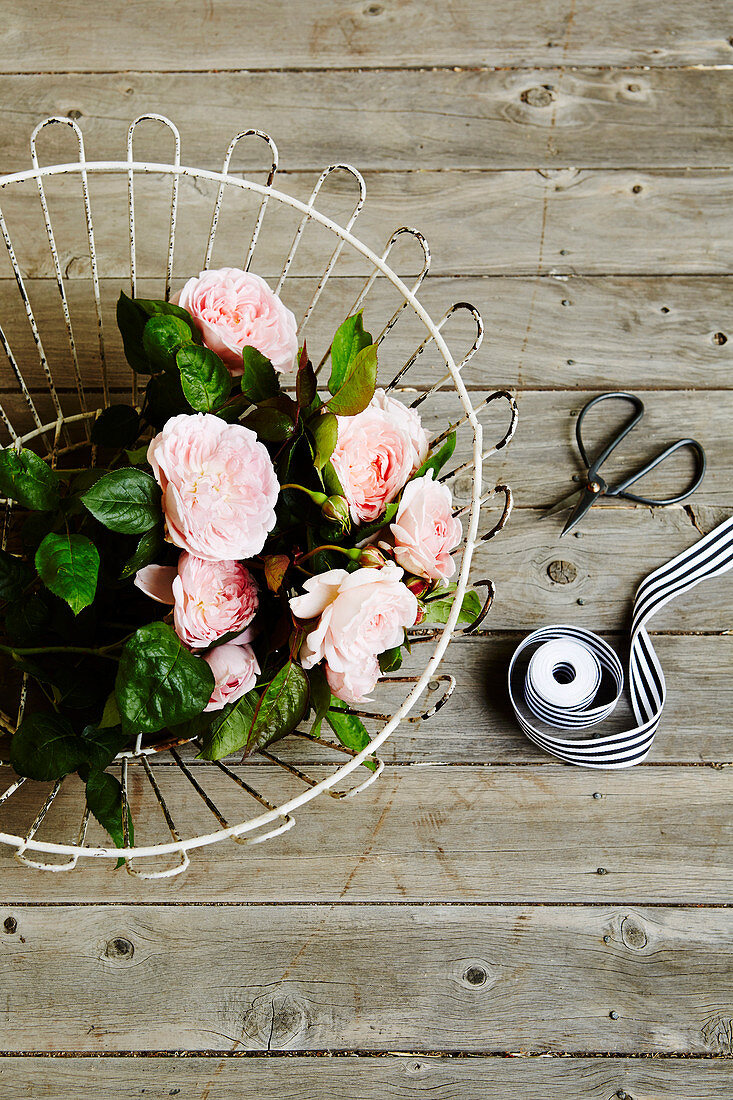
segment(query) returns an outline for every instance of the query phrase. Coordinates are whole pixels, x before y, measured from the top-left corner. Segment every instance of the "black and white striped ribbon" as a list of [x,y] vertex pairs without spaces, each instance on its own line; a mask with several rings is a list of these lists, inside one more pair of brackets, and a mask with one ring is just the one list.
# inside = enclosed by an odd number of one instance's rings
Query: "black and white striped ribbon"
[[[589,630],[566,625],[557,625],[539,629],[527,637],[516,650],[509,667],[509,695],[520,727],[533,742],[549,753],[576,765],[611,770],[639,764],[649,754],[667,696],[664,675],[645,626],[660,608],[704,580],[723,574],[733,567],[733,516],[670,562],[654,571],[640,585],[634,599],[628,677],[629,692],[637,725],[629,731],[586,739],[569,739],[556,736],[556,732],[584,729],[601,721],[611,714],[623,690],[623,672],[619,659],[607,643]],[[534,649],[522,681],[518,660]]]

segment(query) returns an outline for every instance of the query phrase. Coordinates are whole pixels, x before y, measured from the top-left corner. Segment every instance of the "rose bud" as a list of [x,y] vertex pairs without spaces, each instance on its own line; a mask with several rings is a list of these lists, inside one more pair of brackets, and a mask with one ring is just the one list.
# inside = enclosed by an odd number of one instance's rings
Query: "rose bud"
[[323,517],[328,521],[338,524],[346,532],[350,526],[350,512],[348,502],[344,497],[336,495],[327,498],[323,504],[321,509]]
[[426,616],[424,608],[420,607],[419,608],[413,625],[416,626],[421,624],[424,620]]
[[404,582],[413,593],[419,600],[432,586],[432,582],[424,578],[413,576],[408,579]]
[[369,568],[380,569],[387,565],[388,560],[382,551],[373,545],[367,545],[361,552],[359,559],[359,563],[362,567]]

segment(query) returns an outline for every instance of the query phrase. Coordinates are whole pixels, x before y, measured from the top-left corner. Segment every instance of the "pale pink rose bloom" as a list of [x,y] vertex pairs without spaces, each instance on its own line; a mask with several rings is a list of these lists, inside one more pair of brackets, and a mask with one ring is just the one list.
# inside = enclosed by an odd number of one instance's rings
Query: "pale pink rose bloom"
[[429,470],[425,476],[412,481],[405,487],[396,517],[390,528],[394,541],[394,558],[409,573],[434,580],[451,578],[455,571],[455,563],[450,553],[460,544],[463,534],[460,520],[453,517],[452,499],[448,486],[433,481],[433,471]]
[[225,362],[234,377],[243,374],[242,351],[244,346],[254,347],[269,359],[277,372],[292,371],[298,350],[297,325],[294,315],[260,276],[234,268],[203,271],[187,282],[178,296],[178,304],[189,312],[201,332],[204,343]]
[[362,666],[351,665],[336,673],[327,663],[325,667],[326,678],[333,695],[348,704],[356,704],[367,700],[370,692],[374,689],[380,674],[378,659],[374,657],[369,661],[365,661]]
[[376,683],[379,673],[376,655],[403,642],[405,628],[414,624],[418,610],[417,599],[402,582],[403,570],[391,562],[381,569],[362,568],[350,573],[343,569],[334,569],[310,578],[305,582],[303,595],[291,598],[290,607],[296,617],[307,620],[318,617],[318,623],[306,635],[300,650],[301,663],[307,670],[325,659],[328,680],[348,693],[348,699],[333,688],[334,693],[350,702],[360,701]]
[[174,601],[172,586],[177,574],[176,566],[164,566],[152,564],[137,571],[134,580],[134,584],[149,597],[161,603],[173,605]]
[[215,680],[215,686],[208,705],[203,709],[207,712],[221,709],[229,703],[235,702],[253,688],[260,670],[255,654],[251,646],[232,643],[223,644],[213,649],[203,657],[212,670]]
[[251,430],[239,424],[229,424],[213,414],[180,414],[168,420],[161,432],[152,439],[147,452],[147,459],[162,490],[168,540],[197,557],[212,561],[246,559],[260,553],[275,522],[275,507],[279,486],[268,451]]
[[338,418],[338,441],[331,460],[342,486],[354,521],[358,523],[372,522],[380,516],[388,503],[395,499],[409,478],[428,456],[428,440],[417,412],[387,395],[383,389],[377,389],[368,407],[355,416]]
[[254,618],[258,605],[257,587],[250,573],[242,563],[231,560],[211,562],[184,552],[179,557],[177,574],[172,583],[172,592],[174,599],[174,626],[181,641],[190,648],[204,648],[229,633],[243,631]]

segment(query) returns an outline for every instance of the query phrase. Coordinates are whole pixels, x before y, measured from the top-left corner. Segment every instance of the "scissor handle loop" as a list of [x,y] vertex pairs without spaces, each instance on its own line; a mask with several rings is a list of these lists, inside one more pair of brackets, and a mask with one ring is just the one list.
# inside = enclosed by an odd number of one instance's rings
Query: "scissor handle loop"
[[[581,411],[576,422],[576,437],[578,446],[582,459],[588,470],[589,481],[594,479],[600,468],[610,455],[642,418],[644,414],[644,404],[638,396],[624,391],[615,391],[602,394],[590,400]],[[611,441],[603,451],[592,462],[588,456],[582,438],[581,429],[584,418],[591,408],[604,401],[613,399],[622,399],[631,403],[635,409],[635,414],[623,428]]]
[[[690,496],[701,484],[706,470],[706,457],[704,449],[698,441],[690,438],[685,438],[673,443],[640,470],[615,487],[606,487],[606,495],[620,498],[652,506],[663,506],[678,503]],[[683,447],[688,447],[694,452],[696,459],[696,470],[690,485],[681,493],[673,497],[662,499],[656,499],[642,496],[627,492],[627,488],[653,469],[675,452]]]

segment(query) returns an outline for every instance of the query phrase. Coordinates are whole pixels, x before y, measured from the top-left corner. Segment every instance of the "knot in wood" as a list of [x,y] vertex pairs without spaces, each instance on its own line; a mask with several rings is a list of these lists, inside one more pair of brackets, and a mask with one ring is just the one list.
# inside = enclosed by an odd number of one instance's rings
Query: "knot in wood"
[[522,92],[520,97],[522,101],[533,107],[544,108],[548,106],[555,100],[556,96],[552,87],[548,86],[538,86],[526,89]]
[[486,971],[483,967],[476,965],[469,966],[464,974],[464,979],[466,983],[472,986],[477,987],[484,985],[487,981],[488,975]]
[[631,949],[641,950],[648,944],[648,938],[644,928],[640,922],[633,916],[626,916],[621,923],[621,934],[624,944]]
[[17,930],[17,921],[14,917],[10,916],[4,920],[4,924],[3,926],[6,933],[11,934],[15,934]]
[[713,335],[713,341],[716,345],[721,346],[725,345],[728,339],[726,335],[722,332],[718,332]]
[[107,942],[105,949],[105,954],[108,958],[129,960],[134,956],[134,946],[127,938],[118,937]]
[[547,574],[553,583],[562,584],[568,584],[573,582],[577,576],[577,569],[572,563],[561,560],[554,560],[547,566]]
[[282,1049],[293,1045],[295,1039],[311,1026],[311,1015],[306,1005],[292,991],[279,987],[255,997],[251,1004],[244,1014],[243,1027],[244,1034],[267,1049]]

